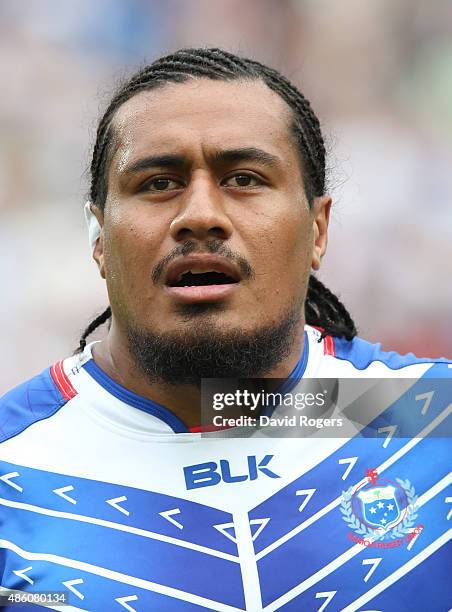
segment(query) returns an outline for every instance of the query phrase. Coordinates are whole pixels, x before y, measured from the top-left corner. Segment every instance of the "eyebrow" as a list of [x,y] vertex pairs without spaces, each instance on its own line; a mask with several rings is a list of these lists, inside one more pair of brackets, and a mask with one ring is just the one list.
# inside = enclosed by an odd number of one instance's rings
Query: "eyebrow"
[[125,167],[121,174],[128,175],[137,173],[141,171],[157,167],[172,168],[184,166],[188,165],[188,160],[185,156],[179,155],[166,154],[162,155],[149,156],[140,159]]
[[[240,148],[218,151],[208,156],[208,161],[213,164],[224,164],[245,161],[257,162],[269,167],[276,167],[280,162],[279,158],[261,149],[252,147]],[[167,154],[161,155],[153,155],[140,159],[125,167],[121,174],[126,175],[136,174],[141,171],[157,167],[162,168],[178,168],[191,166],[189,158],[184,155]]]
[[222,163],[230,163],[242,161],[252,161],[260,163],[266,166],[272,167],[276,166],[280,162],[279,158],[261,149],[253,147],[249,147],[247,148],[239,148],[215,152],[211,157],[213,162]]

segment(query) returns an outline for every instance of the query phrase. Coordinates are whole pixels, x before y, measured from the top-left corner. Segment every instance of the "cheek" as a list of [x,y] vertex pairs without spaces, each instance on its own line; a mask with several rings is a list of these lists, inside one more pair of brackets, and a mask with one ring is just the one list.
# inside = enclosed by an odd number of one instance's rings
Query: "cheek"
[[113,216],[109,221],[104,240],[105,266],[109,294],[113,294],[121,303],[131,302],[134,298],[140,300],[147,297],[152,288],[151,279],[151,267],[154,260],[157,240],[155,232],[146,225],[140,223],[135,219],[120,218]]
[[298,280],[302,281],[311,265],[311,254],[313,238],[312,231],[312,225],[308,211],[290,211],[285,216],[276,218],[259,232],[256,232],[255,250],[256,262],[262,261],[261,273],[268,277],[268,283],[275,283],[279,286],[291,284],[295,289]]

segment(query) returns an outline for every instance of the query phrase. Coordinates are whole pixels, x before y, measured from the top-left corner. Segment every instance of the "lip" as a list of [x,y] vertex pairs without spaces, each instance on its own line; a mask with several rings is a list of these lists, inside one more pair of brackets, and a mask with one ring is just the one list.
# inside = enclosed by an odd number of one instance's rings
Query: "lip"
[[[241,275],[235,264],[222,257],[209,254],[185,256],[173,262],[168,268],[165,280],[165,289],[167,293],[177,300],[184,303],[189,303],[210,302],[223,300],[233,294],[237,289],[241,279]],[[236,282],[227,284],[188,286],[171,286],[171,282],[176,282],[181,275],[193,268],[202,271],[213,271],[223,273],[232,278]]]
[[174,298],[183,303],[194,303],[220,301],[230,296],[233,292],[237,290],[239,283],[232,284],[216,285],[193,286],[177,287],[165,286],[165,290]]
[[209,254],[202,254],[198,255],[189,255],[176,260],[169,265],[165,279],[165,283],[167,287],[178,280],[179,276],[187,272],[194,267],[201,271],[213,271],[226,274],[236,282],[241,281],[241,275],[236,265],[223,257]]

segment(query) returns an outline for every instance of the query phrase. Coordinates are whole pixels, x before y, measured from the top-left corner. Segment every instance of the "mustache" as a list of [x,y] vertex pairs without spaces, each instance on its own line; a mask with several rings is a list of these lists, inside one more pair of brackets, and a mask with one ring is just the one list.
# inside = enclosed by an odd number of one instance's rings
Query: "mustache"
[[243,279],[248,280],[255,278],[255,274],[254,270],[244,257],[233,251],[220,240],[216,239],[212,239],[205,242],[205,249],[201,249],[199,243],[194,240],[189,240],[183,244],[176,247],[157,264],[153,270],[151,275],[153,283],[157,284],[162,277],[166,268],[174,259],[194,253],[207,253],[217,254],[235,263],[240,269]]

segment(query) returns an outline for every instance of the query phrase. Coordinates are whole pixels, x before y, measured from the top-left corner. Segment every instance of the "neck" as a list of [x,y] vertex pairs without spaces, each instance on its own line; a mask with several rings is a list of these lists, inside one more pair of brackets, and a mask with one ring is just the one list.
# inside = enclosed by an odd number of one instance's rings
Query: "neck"
[[[107,375],[127,389],[143,397],[158,403],[164,406],[176,414],[185,424],[189,428],[199,425],[201,420],[201,390],[198,386],[189,384],[177,385],[171,385],[149,380],[145,373],[137,366],[133,356],[130,351],[126,334],[120,332],[117,325],[113,321],[107,337],[103,342],[94,344],[93,357],[96,363]],[[290,375],[303,353],[304,347],[304,318],[301,319],[294,333],[289,354],[261,378],[285,379]]]

